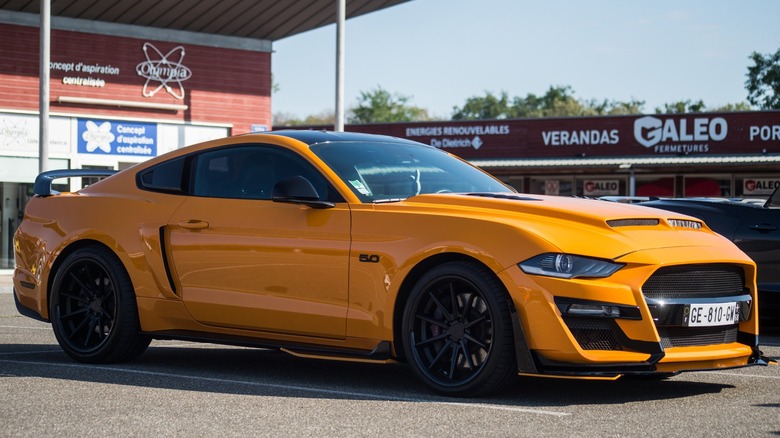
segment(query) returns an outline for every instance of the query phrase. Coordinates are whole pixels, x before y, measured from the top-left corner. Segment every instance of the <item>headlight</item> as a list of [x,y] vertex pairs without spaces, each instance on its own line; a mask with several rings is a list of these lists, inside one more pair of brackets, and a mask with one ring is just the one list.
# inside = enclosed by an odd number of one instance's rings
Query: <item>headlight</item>
[[607,260],[591,258],[569,254],[553,253],[546,253],[531,258],[518,264],[522,271],[528,274],[538,275],[569,279],[578,277],[593,278],[603,278],[611,275],[625,265]]

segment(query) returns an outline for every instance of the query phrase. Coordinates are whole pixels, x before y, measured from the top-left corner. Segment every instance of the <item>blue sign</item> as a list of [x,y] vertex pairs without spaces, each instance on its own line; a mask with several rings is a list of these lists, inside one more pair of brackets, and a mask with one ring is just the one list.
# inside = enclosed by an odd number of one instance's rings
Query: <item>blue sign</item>
[[112,121],[93,119],[78,119],[78,153],[89,154],[114,155],[125,155],[153,157],[157,155],[157,125],[152,123],[127,122],[123,121]]

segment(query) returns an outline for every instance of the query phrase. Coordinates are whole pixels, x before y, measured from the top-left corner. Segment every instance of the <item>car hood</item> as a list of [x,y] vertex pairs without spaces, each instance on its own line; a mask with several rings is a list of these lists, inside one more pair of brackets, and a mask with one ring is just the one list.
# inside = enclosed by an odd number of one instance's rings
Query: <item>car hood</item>
[[717,247],[729,252],[737,249],[730,241],[713,232],[700,220],[683,214],[641,206],[594,200],[549,196],[495,193],[491,194],[436,194],[416,196],[401,202],[411,208],[422,208],[450,216],[470,218],[509,225],[518,233],[531,234],[563,252],[588,255],[612,259],[643,250],[685,247]]

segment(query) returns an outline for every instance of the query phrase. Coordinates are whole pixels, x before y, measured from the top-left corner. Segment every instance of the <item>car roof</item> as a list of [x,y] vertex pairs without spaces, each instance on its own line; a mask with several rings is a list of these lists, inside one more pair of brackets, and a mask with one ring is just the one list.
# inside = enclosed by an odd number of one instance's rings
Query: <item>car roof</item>
[[354,132],[342,132],[315,130],[281,130],[277,131],[271,131],[267,133],[270,134],[288,137],[299,141],[309,145],[328,142],[360,142],[358,141],[372,142],[383,141],[397,143],[410,143],[419,145],[420,143],[400,138],[382,135],[360,133]]

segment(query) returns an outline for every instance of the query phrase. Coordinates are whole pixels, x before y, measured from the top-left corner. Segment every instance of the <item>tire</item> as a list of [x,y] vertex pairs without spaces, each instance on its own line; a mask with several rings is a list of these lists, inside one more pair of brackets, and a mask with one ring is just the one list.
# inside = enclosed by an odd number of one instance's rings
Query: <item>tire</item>
[[141,334],[135,295],[129,276],[116,255],[105,247],[92,246],[79,249],[69,255],[55,274],[50,299],[50,314],[54,333],[60,346],[71,358],[83,363],[111,363],[129,361],[137,357],[146,350],[151,340],[148,336]]
[[435,267],[429,271],[416,283],[405,306],[402,327],[404,353],[415,374],[436,392],[451,396],[479,396],[494,393],[508,385],[517,373],[516,358],[509,304],[505,289],[491,271],[476,263],[470,262],[450,262]]

